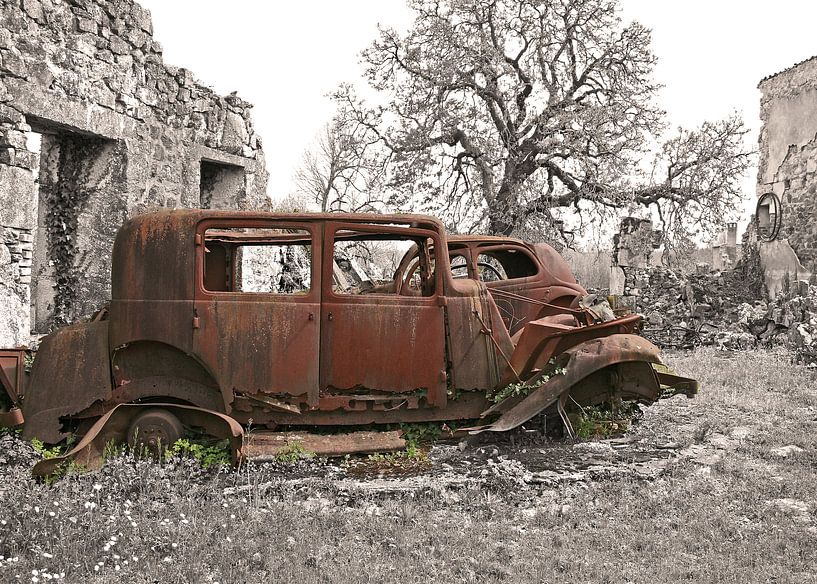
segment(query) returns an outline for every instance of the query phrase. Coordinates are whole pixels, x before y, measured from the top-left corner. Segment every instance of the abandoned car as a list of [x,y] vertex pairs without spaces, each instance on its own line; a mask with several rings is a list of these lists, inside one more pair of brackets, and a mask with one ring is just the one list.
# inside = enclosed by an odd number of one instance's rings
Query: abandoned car
[[669,387],[693,394],[698,384],[654,368],[660,361],[658,348],[636,334],[639,315],[616,317],[592,304],[560,255],[548,245],[485,236],[448,236],[438,219],[416,215],[285,214],[176,209],[134,217],[120,228],[113,250],[112,297],[108,309],[93,320],[59,329],[42,340],[22,402],[25,436],[56,444],[72,433],[83,437],[67,455],[41,462],[34,472],[46,475],[67,458],[92,465],[110,439],[151,446],[168,445],[192,429],[231,441],[234,456],[262,456],[311,426],[353,427],[356,432],[320,437],[318,451],[330,453],[391,449],[403,443],[397,433],[367,431],[384,424],[481,419],[467,431],[507,431],[543,412],[558,414],[570,432],[566,406],[622,400],[654,401]]

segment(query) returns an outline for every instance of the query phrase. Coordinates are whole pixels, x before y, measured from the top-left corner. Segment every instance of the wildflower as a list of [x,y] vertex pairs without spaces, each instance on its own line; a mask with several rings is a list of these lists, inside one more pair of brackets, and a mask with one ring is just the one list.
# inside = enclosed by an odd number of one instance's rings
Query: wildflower
[[172,542],[174,543],[171,543],[171,547],[174,549],[175,549],[179,546],[178,545],[176,542]]
[[48,515],[51,517],[55,517],[55,512],[51,511],[49,511]]
[[95,491],[99,491],[102,489],[102,485],[97,483],[93,485],[93,490]]
[[114,571],[120,571],[120,569],[121,569],[119,565],[117,565],[119,564],[115,565],[114,569],[116,570]]
[[47,553],[48,552],[43,552],[42,555],[42,557],[50,559],[54,557],[53,554]]

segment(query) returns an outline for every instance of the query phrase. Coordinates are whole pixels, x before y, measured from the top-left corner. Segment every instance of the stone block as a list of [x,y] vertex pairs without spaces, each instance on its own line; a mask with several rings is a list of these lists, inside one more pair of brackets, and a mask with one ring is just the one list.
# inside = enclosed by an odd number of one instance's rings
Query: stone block
[[5,28],[0,28],[0,49],[10,49],[12,46],[12,38],[11,31]]
[[25,134],[21,132],[13,130],[0,132],[0,147],[9,147],[17,149],[25,149],[27,140]]
[[26,14],[42,25],[45,21],[43,8],[40,0],[22,0],[22,7]]
[[132,20],[132,24],[148,34],[153,35],[153,30],[151,13],[149,11],[138,4],[134,3],[132,6],[130,15]]
[[0,165],[0,224],[9,227],[32,229],[36,226],[35,203],[36,190],[35,177],[32,171],[10,166]]
[[98,31],[98,24],[94,19],[78,16],[75,21],[75,27],[77,31],[84,33],[92,33],[96,34]]
[[109,40],[110,46],[110,50],[114,53],[118,55],[125,55],[130,53],[131,47],[120,36],[112,35]]
[[245,120],[240,116],[232,112],[228,112],[224,124],[224,129],[221,147],[228,152],[235,154],[241,154],[243,150],[243,146],[249,142],[249,133],[248,133]]
[[32,170],[32,171],[36,169],[38,165],[39,154],[25,150],[15,150],[15,158],[14,165],[23,169]]
[[13,50],[2,51],[0,61],[0,72],[6,72],[14,76],[23,78],[27,78],[27,72],[24,60],[16,49],[11,49]]
[[14,166],[15,162],[15,148],[0,148],[0,164]]
[[6,123],[14,125],[21,124],[24,120],[24,116],[20,112],[13,108],[9,106],[5,105],[0,105],[0,123]]

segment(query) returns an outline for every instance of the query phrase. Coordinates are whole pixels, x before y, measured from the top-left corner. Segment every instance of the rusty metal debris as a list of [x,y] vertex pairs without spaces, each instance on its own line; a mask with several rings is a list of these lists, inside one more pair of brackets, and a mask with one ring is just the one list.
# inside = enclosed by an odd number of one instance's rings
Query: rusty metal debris
[[18,408],[24,384],[25,354],[25,349],[11,349],[9,350],[0,350],[0,427],[16,427],[22,425],[23,421],[22,411]]
[[[303,428],[481,419],[486,422],[472,431],[508,431],[544,411],[563,414],[566,406],[624,399],[653,402],[670,382],[692,394],[695,382],[657,373],[651,364],[660,363],[657,347],[635,334],[640,316],[616,317],[577,283],[565,261],[551,247],[503,237],[448,236],[438,219],[415,215],[311,214],[178,210],[135,217],[120,228],[113,251],[112,298],[107,311],[91,322],[71,325],[43,339],[23,402],[24,436],[55,444],[72,433],[84,436],[70,454],[38,464],[37,474],[47,473],[69,459],[93,465],[109,439],[152,445],[171,441],[191,428],[231,439],[235,458],[248,455],[268,456],[293,438],[278,431],[296,431],[319,452],[376,451],[404,444],[397,436],[353,433],[331,439],[311,437]],[[528,393],[493,402],[512,383],[523,386]],[[242,427],[253,426],[252,441],[244,444]]]

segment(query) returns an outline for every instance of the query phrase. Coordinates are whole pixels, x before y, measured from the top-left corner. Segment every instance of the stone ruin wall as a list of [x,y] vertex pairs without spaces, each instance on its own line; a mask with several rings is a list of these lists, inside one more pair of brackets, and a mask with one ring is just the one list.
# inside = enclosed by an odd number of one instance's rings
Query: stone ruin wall
[[249,105],[234,94],[223,97],[195,81],[190,71],[163,64],[161,46],[153,39],[150,13],[131,0],[0,0],[0,309],[0,347],[28,344],[31,331],[45,332],[53,326],[89,316],[110,297],[110,249],[118,226],[131,215],[163,207],[264,208],[268,203],[266,188],[267,176],[260,140],[253,130]]
[[807,271],[813,274],[817,261],[817,57],[804,62],[760,82],[762,127],[759,138],[759,162],[757,186],[757,197],[769,192],[777,194],[782,204],[782,226],[778,239],[787,240]]

